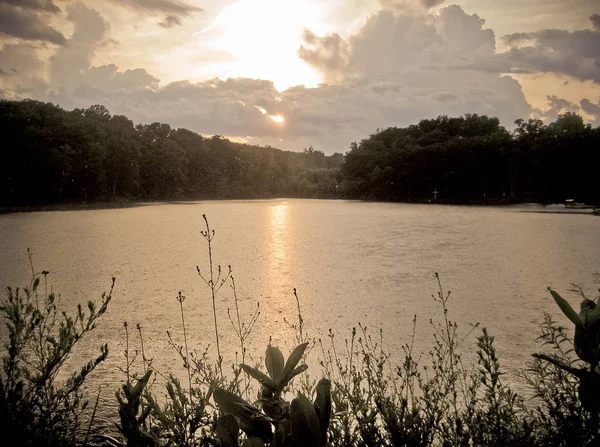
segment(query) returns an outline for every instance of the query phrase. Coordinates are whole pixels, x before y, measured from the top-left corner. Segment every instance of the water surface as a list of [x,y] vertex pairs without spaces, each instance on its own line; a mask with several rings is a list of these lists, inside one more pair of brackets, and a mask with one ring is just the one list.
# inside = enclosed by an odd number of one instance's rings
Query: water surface
[[[215,263],[233,267],[243,319],[259,301],[262,314],[249,341],[249,350],[258,358],[271,338],[285,350],[293,333],[284,320],[294,321],[296,310],[292,289],[297,288],[308,335],[325,338],[330,327],[342,340],[359,321],[376,333],[383,328],[385,348],[398,354],[402,344],[409,341],[414,313],[419,316],[416,341],[417,349],[426,353],[431,337],[429,319],[443,316],[432,297],[438,289],[432,273],[439,272],[444,290],[451,290],[450,317],[459,322],[463,334],[477,321],[494,333],[503,364],[511,373],[523,367],[531,352],[540,350],[534,338],[544,311],[550,311],[565,324],[569,323],[557,311],[546,289],[547,285],[564,292],[572,282],[581,284],[595,297],[591,273],[600,269],[600,219],[592,216],[528,213],[519,208],[501,208],[395,204],[293,199],[260,201],[219,201],[153,205],[122,209],[22,213],[0,216],[0,286],[26,285],[29,273],[26,249],[31,246],[37,270],[50,270],[49,280],[66,309],[88,299],[97,299],[110,285],[112,275],[117,278],[114,297],[106,316],[92,336],[86,339],[76,356],[91,356],[99,343],[108,342],[112,353],[94,379],[113,387],[124,378],[116,366],[123,366],[124,335],[123,322],[128,321],[132,330],[138,322],[143,328],[146,349],[159,371],[178,370],[179,361],[166,341],[167,329],[181,342],[179,303],[175,297],[182,290],[191,346],[202,349],[214,339],[211,298],[195,267],[208,271],[206,242],[199,232],[204,228],[204,212],[217,233],[213,243]],[[227,283],[218,295],[217,304],[222,344],[228,361],[233,361],[237,346],[226,312],[233,307],[232,292]]]

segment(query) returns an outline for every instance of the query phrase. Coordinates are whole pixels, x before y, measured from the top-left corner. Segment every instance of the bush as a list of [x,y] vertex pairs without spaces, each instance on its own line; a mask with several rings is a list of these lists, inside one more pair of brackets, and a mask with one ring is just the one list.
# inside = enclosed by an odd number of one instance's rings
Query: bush
[[8,288],[6,297],[1,300],[0,311],[8,329],[8,341],[2,348],[2,368],[0,374],[0,425],[3,437],[21,445],[56,446],[85,444],[90,435],[93,419],[85,425],[82,415],[88,404],[81,394],[81,388],[87,377],[108,355],[108,345],[101,346],[99,355],[82,366],[78,372],[71,374],[64,382],[58,379],[60,372],[75,346],[85,334],[93,330],[99,318],[104,314],[111,299],[114,283],[114,277],[109,293],[103,295],[99,307],[90,300],[85,311],[80,304],[74,317],[59,309],[59,299],[54,293],[40,292],[40,277],[46,283],[48,272],[35,273],[32,266],[32,281],[30,287],[21,290]]

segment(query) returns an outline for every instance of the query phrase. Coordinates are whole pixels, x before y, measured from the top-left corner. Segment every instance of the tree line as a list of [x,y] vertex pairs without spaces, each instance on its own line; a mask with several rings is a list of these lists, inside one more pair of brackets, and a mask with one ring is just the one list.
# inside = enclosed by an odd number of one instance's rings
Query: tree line
[[564,113],[548,126],[538,119],[517,120],[515,129],[511,133],[500,125],[498,119],[470,114],[456,118],[441,116],[435,119],[421,120],[419,124],[401,128],[394,127],[379,131],[358,143],[353,143],[342,168],[345,193],[350,197],[375,200],[408,201],[423,201],[434,200],[460,203],[529,202],[550,203],[573,199],[591,204],[600,204],[600,185],[598,178],[600,163],[600,128],[593,128],[575,113]]
[[301,153],[232,142],[221,136],[204,137],[189,130],[158,123],[136,125],[124,115],[112,115],[101,105],[67,111],[53,104],[29,100],[19,102],[1,100],[0,105],[0,128],[5,143],[0,151],[0,206],[12,206],[120,200],[161,200],[293,197],[340,198],[395,201],[431,201],[461,203],[561,202],[569,198],[595,205],[600,203],[600,187],[597,178],[600,161],[600,128],[593,128],[575,113],[565,113],[548,125],[537,119],[517,120],[513,132],[503,128],[497,118],[470,114],[454,118],[442,116],[402,128],[392,127],[380,130],[350,147],[345,156],[339,153],[328,156],[310,146]]
[[17,102],[2,100],[0,104],[0,129],[4,142],[0,151],[0,206],[15,206],[59,203],[122,200],[168,200],[222,198],[311,197],[334,197],[343,154],[327,155],[311,147],[300,153],[231,142],[222,136],[205,137],[183,128],[175,129],[164,123],[136,124],[123,115],[111,115],[104,106],[95,105],[87,109],[64,110],[56,105],[30,100]]

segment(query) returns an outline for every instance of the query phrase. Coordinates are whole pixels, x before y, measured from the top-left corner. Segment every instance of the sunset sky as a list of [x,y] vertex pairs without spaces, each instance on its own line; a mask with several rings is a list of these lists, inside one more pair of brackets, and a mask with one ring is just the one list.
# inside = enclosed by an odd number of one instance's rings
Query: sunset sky
[[327,153],[348,151],[350,143],[388,126],[404,126],[443,114],[453,116],[474,113],[496,116],[509,130],[517,118],[538,117],[550,122],[560,113],[575,111],[595,126],[600,125],[600,3],[596,0],[473,0],[451,1],[419,0],[131,0],[0,0],[0,99],[32,98],[56,103],[67,109],[103,104],[114,114],[124,114],[137,123],[163,122],[207,135],[221,134],[235,140],[299,151],[310,145]]

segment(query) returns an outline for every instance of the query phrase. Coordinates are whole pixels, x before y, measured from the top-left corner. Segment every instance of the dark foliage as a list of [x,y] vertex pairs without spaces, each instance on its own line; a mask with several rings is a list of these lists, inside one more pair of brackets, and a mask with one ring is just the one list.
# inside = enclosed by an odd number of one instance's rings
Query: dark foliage
[[104,106],[96,105],[84,110],[66,111],[52,104],[29,100],[19,102],[2,100],[0,104],[0,128],[4,143],[0,152],[0,206],[14,206],[77,202],[92,202],[117,200],[168,200],[177,199],[299,197],[331,197],[335,192],[339,168],[344,159],[341,153],[326,157],[323,152],[309,148],[302,153],[288,152],[273,148],[234,143],[220,136],[207,138],[185,129],[173,129],[168,124],[156,123],[135,126],[126,116],[112,115]]
[[59,309],[60,297],[51,292],[39,290],[40,276],[46,278],[48,271],[34,273],[30,288],[12,290],[8,288],[6,297],[0,298],[0,317],[8,332],[8,338],[0,347],[0,432],[4,439],[17,445],[48,446],[59,446],[85,444],[91,432],[93,420],[93,415],[86,426],[84,414],[88,401],[84,398],[82,390],[86,378],[108,356],[108,345],[102,345],[98,356],[93,358],[62,380],[60,376],[69,368],[65,366],[76,344],[89,332],[95,328],[98,320],[106,311],[112,296],[114,280],[109,293],[103,295],[99,306],[89,300],[86,310],[82,305],[78,305],[76,315],[72,316]]
[[438,191],[437,200],[444,202],[504,202],[533,201],[542,203],[559,202],[572,198],[591,204],[600,203],[600,189],[595,179],[600,161],[600,129],[586,125],[578,114],[566,113],[547,126],[539,120],[517,120],[515,130],[511,133],[501,126],[497,118],[467,114],[463,117],[453,118],[442,116],[403,128],[390,128],[379,131],[351,147],[342,170],[346,195],[351,197],[368,199],[402,201],[426,201],[434,198],[433,190]]
[[457,118],[442,116],[403,128],[390,127],[352,145],[345,156],[338,153],[329,156],[310,147],[300,153],[231,142],[222,136],[204,137],[186,129],[173,129],[167,124],[158,123],[134,125],[126,116],[112,115],[101,104],[68,112],[53,104],[27,100],[22,102],[0,101],[0,129],[5,143],[0,153],[0,207],[62,203],[125,200],[223,199],[287,197],[344,198],[375,200],[459,203],[563,202],[567,198],[591,204],[600,204],[600,189],[595,178],[600,161],[600,129],[589,126],[576,114],[566,113],[547,126],[539,120],[517,120],[515,130],[509,133],[496,118],[468,114]]

